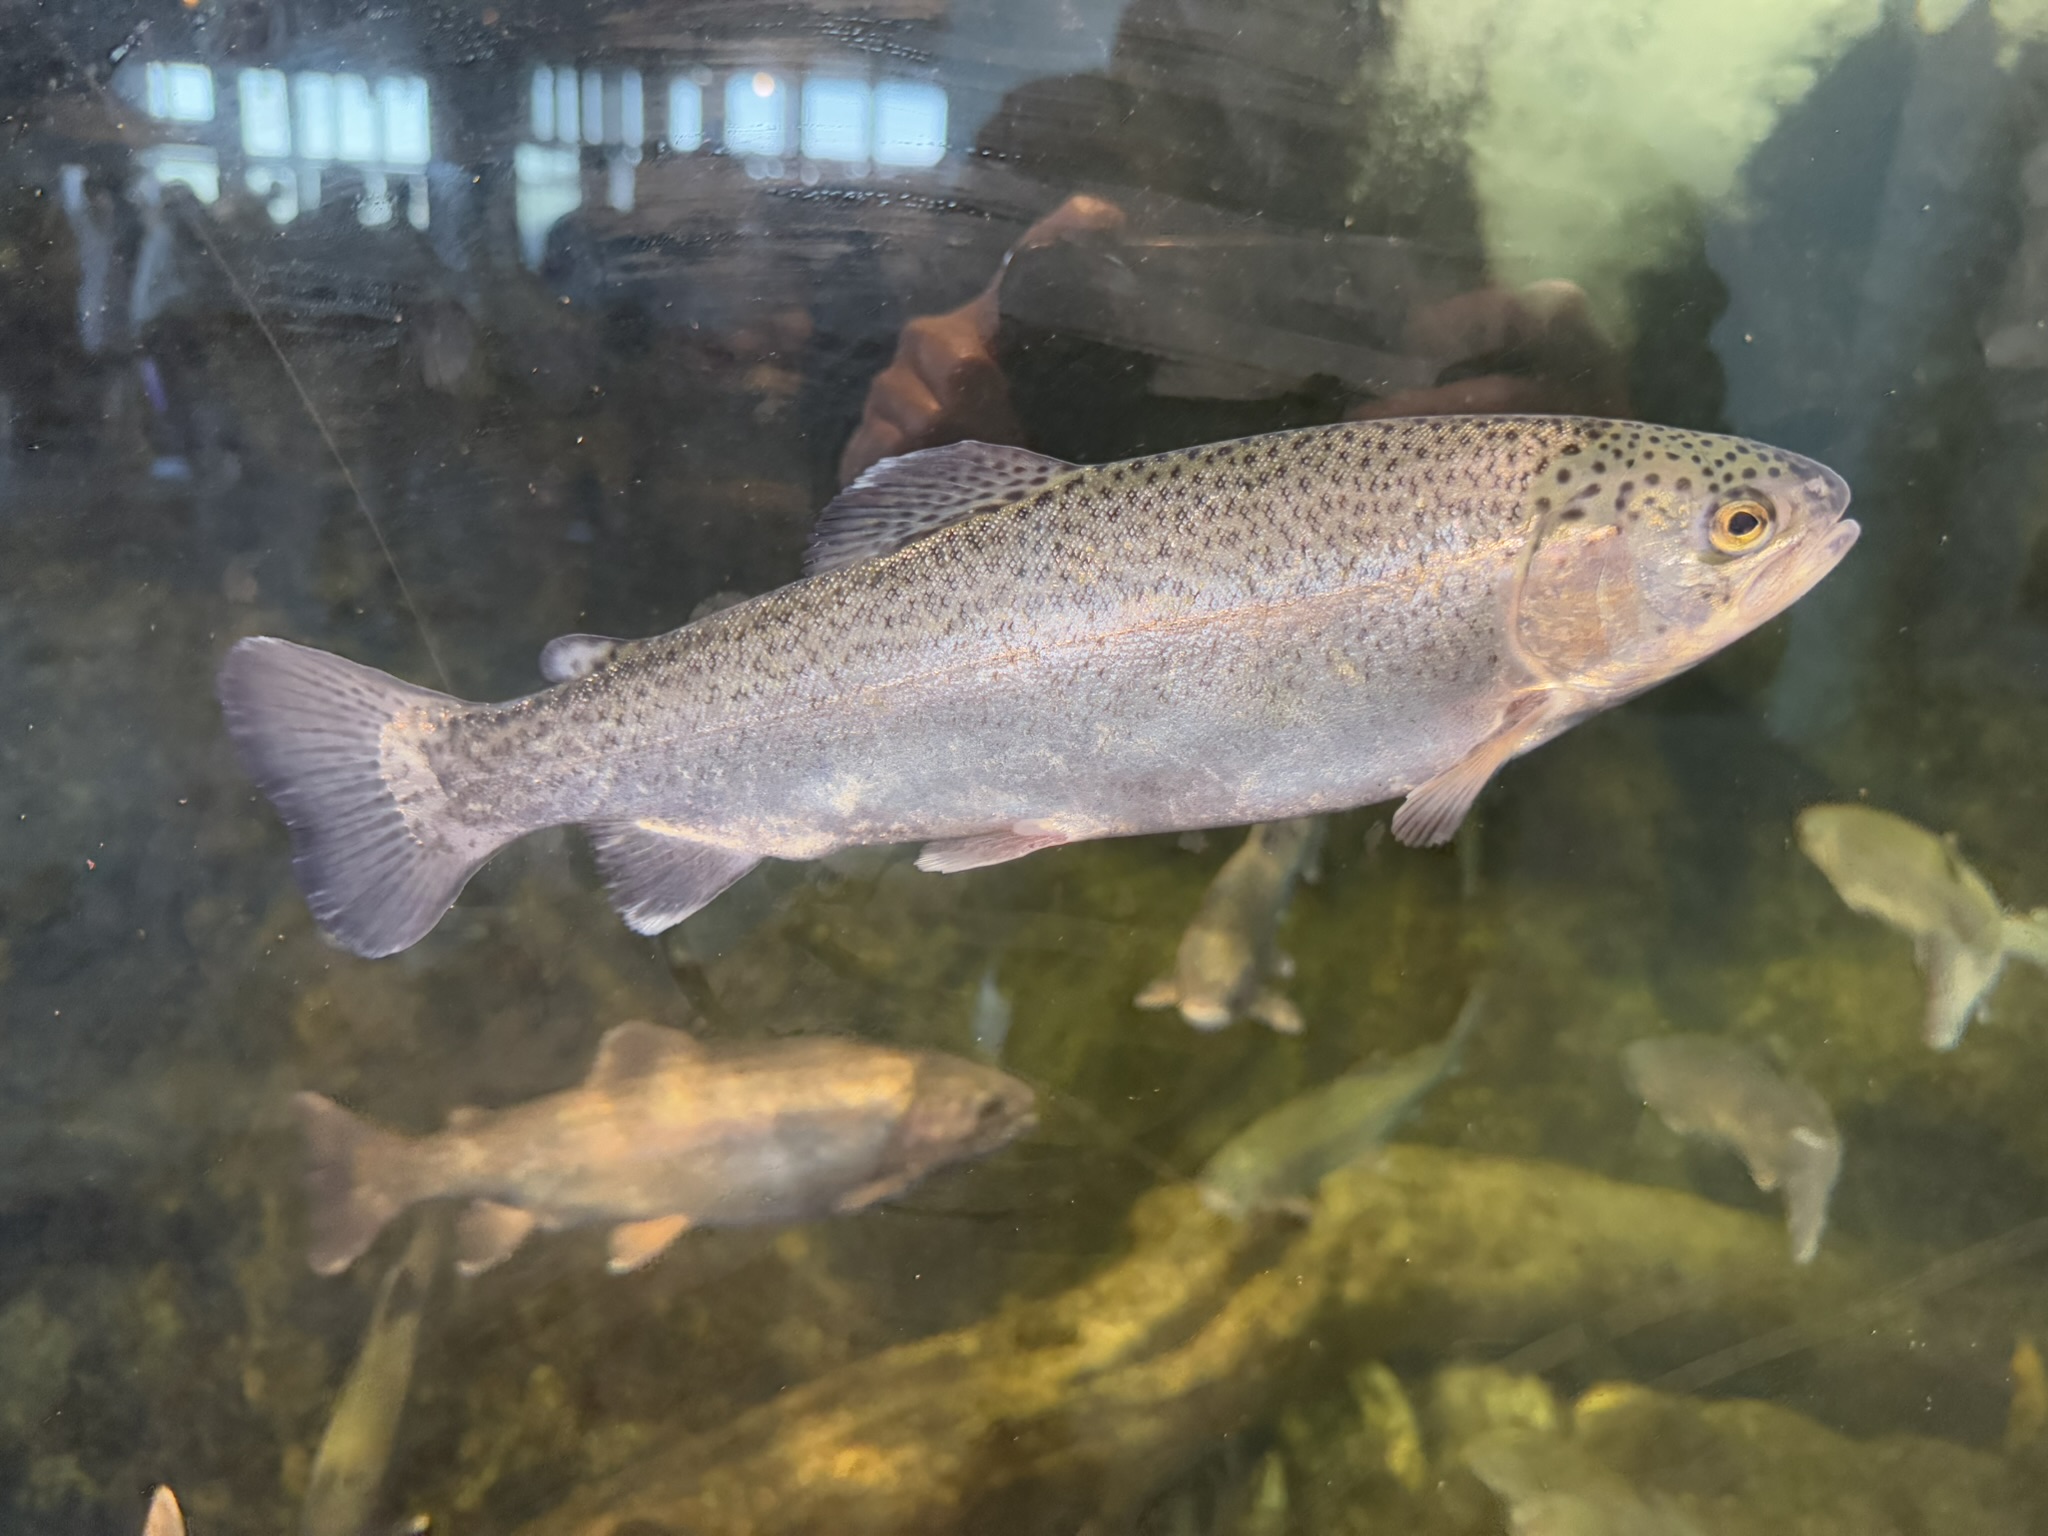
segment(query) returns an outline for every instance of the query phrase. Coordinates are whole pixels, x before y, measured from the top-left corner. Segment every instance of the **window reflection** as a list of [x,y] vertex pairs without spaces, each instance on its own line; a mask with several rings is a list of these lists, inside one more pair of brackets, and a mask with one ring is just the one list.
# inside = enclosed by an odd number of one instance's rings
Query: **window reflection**
[[736,73],[728,79],[725,95],[724,148],[731,154],[777,158],[785,152],[786,139],[787,93],[781,80],[767,70]]
[[252,158],[273,159],[288,157],[291,153],[291,129],[286,76],[280,71],[267,69],[244,69],[236,76],[243,151]]
[[811,76],[803,86],[800,141],[803,154],[814,159],[847,162],[865,161],[868,157],[869,124],[871,92],[865,80],[824,76]]
[[929,167],[939,164],[946,152],[948,105],[944,89],[928,82],[887,81],[877,86],[874,95],[874,158],[879,164],[902,167]]
[[338,153],[337,108],[334,79],[326,73],[309,71],[298,74],[293,81],[293,92],[296,109],[296,140],[299,158],[308,162],[322,162],[334,159]]
[[[748,66],[725,73],[718,96],[706,99],[716,77],[705,64],[680,62],[654,75],[654,90],[640,66],[548,63],[528,68],[522,123],[529,139],[513,153],[514,218],[523,260],[538,265],[549,228],[569,213],[594,201],[625,213],[636,206],[638,178],[650,145],[683,156],[711,150],[743,160],[750,178],[777,180],[931,168],[945,159],[948,95],[935,82],[866,76],[854,60],[821,61],[810,71]],[[155,60],[139,66],[141,104],[152,121],[203,126],[190,135],[215,142],[154,144],[140,161],[157,182],[185,184],[205,203],[219,198],[224,154],[234,157],[226,173],[283,226],[340,197],[364,227],[381,228],[400,218],[423,230],[429,225],[427,168],[434,162],[434,124],[430,82],[423,75],[254,63],[232,71],[230,107],[224,121],[216,93],[229,79],[196,60]],[[603,151],[593,163],[578,160],[585,150]]]
[[191,62],[161,61],[147,64],[144,73],[145,110],[154,118],[165,121],[186,122],[208,122],[216,115],[212,71],[205,65]]
[[672,151],[685,153],[697,151],[704,143],[703,124],[703,92],[700,84],[692,78],[676,77],[669,82],[668,109],[665,142]]
[[145,169],[162,185],[181,184],[189,188],[202,203],[213,203],[218,199],[220,182],[218,156],[210,149],[198,146],[168,144],[151,147],[140,152],[137,158]]

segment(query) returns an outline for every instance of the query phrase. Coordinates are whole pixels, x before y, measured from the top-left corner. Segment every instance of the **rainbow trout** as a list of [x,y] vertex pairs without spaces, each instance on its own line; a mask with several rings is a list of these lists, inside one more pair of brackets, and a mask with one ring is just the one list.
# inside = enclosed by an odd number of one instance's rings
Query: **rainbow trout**
[[1036,1125],[1035,1095],[1029,1085],[994,1068],[938,1053],[819,1036],[710,1047],[679,1031],[633,1021],[606,1031],[584,1084],[499,1110],[458,1109],[441,1132],[415,1138],[372,1125],[316,1093],[298,1093],[293,1101],[306,1135],[311,1267],[322,1275],[345,1270],[400,1211],[423,1200],[467,1199],[456,1229],[457,1269],[472,1276],[510,1257],[533,1230],[609,1225],[609,1268],[621,1274],[651,1262],[688,1229],[797,1222],[857,1211],[902,1193],[937,1169],[994,1151]]
[[492,852],[535,829],[585,824],[616,906],[638,932],[658,932],[695,911],[765,856],[807,860],[853,845],[923,840],[922,869],[958,872],[1081,839],[1281,820],[1406,796],[1392,830],[1413,845],[1444,842],[1499,767],[1578,722],[1694,665],[1792,604],[1843,558],[1857,536],[1843,480],[1814,461],[1741,439],[1580,417],[1432,417],[1309,428],[1090,468],[972,442],[878,463],[824,510],[803,579],[647,641],[565,636],[543,656],[553,688],[502,704],[471,704],[275,638],[241,640],[224,659],[217,687],[241,760],[291,829],[297,878],[322,929],[358,955],[388,955],[422,938]]

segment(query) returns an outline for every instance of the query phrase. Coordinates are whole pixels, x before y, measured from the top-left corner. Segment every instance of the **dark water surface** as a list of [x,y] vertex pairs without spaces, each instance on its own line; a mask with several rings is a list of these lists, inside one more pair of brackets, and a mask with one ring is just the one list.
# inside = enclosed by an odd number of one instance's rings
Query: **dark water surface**
[[[2048,900],[2048,64],[2025,8],[1517,0],[1084,0],[364,6],[345,0],[193,2],[0,9],[0,1309],[0,1532],[131,1533],[154,1483],[173,1483],[199,1536],[298,1529],[315,1453],[411,1216],[341,1278],[312,1275],[291,1093],[309,1088],[410,1132],[579,1082],[605,1029],[640,1018],[735,1042],[824,1031],[1000,1061],[1041,1092],[1036,1132],[869,1212],[787,1229],[694,1232],[643,1272],[611,1277],[596,1230],[541,1236],[487,1275],[435,1283],[366,1530],[656,1536],[719,1532],[2026,1531],[2047,1523],[2048,980],[2016,965],[1954,1053],[1927,1050],[1909,941],[1846,908],[1790,836],[1803,805],[1861,798],[1948,833],[2011,909]],[[478,700],[531,692],[550,637],[673,629],[709,598],[795,580],[811,520],[845,475],[883,452],[982,435],[1094,461],[1298,424],[1457,406],[1619,414],[1758,438],[1829,462],[1852,483],[1864,541],[1812,598],[1705,666],[1508,767],[1451,849],[1397,846],[1381,806],[1340,815],[1279,929],[1305,1031],[1196,1030],[1130,1001],[1162,969],[1239,833],[1077,845],[957,877],[918,874],[906,848],[761,869],[679,930],[643,940],[614,919],[580,837],[545,833],[497,858],[415,949],[365,962],[323,943],[291,881],[285,832],[228,750],[211,676],[235,638],[279,634]],[[1626,1090],[1619,1052],[1671,1029],[1731,1035],[1829,1101],[1847,1150],[1819,1260],[1790,1264],[1779,1207],[1728,1153],[1666,1132]],[[1298,1091],[1436,1041],[1484,977],[1487,1018],[1388,1156],[1333,1177],[1307,1220],[1212,1215],[1186,1182],[1231,1134]]]

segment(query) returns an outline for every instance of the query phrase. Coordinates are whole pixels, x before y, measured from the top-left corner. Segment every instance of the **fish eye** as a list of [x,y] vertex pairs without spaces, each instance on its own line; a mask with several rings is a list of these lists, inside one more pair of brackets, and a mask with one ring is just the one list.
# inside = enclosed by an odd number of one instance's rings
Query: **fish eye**
[[999,1096],[989,1095],[982,1100],[977,1109],[977,1117],[980,1122],[987,1123],[997,1118],[1003,1112],[1003,1105]]
[[1718,552],[1731,555],[1743,553],[1755,548],[1767,540],[1773,527],[1774,515],[1768,504],[1754,497],[1746,497],[1720,506],[1712,515],[1708,530],[1709,541]]

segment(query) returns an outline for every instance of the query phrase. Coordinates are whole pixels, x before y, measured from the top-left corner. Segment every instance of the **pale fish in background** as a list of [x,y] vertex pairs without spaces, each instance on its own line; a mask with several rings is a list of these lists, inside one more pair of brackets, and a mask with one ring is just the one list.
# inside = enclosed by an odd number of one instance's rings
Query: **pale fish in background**
[[1475,989],[1444,1040],[1409,1053],[1381,1068],[1354,1071],[1292,1098],[1254,1120],[1213,1154],[1196,1178],[1204,1203],[1212,1210],[1239,1218],[1274,1210],[1306,1216],[1317,1188],[1330,1173],[1378,1150],[1435,1086],[1456,1070],[1461,1053],[1484,1012],[1483,994]]
[[797,1222],[857,1210],[900,1194],[936,1168],[995,1150],[1036,1124],[1033,1090],[997,1069],[947,1055],[832,1038],[799,1038],[739,1045],[705,1045],[679,1031],[634,1021],[607,1031],[583,1085],[501,1110],[457,1109],[444,1131],[416,1138],[372,1126],[315,1093],[295,1095],[307,1142],[312,1268],[323,1275],[345,1270],[397,1213],[418,1201],[447,1197],[471,1200],[457,1225],[457,1268],[471,1276],[509,1257],[532,1230],[609,1224],[611,1271],[622,1274],[652,1261],[688,1228]]
[[1503,1504],[1512,1536],[1704,1536],[1702,1529],[1666,1498],[1639,1494],[1629,1482],[1553,1431],[1504,1427],[1481,1434],[1464,1449],[1460,1458]]
[[1799,844],[1851,909],[1880,919],[1910,937],[1928,992],[1923,1030],[1926,1043],[1937,1050],[1952,1050],[1984,1007],[2011,956],[2048,969],[2048,908],[2025,914],[2007,913],[1983,877],[1963,859],[1954,841],[1891,813],[1855,804],[1823,804],[1803,810],[1796,823]]
[[1199,1030],[1219,1030],[1243,1015],[1258,1018],[1280,1033],[1298,1034],[1304,1026],[1298,1007],[1269,983],[1292,974],[1292,963],[1276,949],[1277,927],[1296,884],[1315,856],[1323,831],[1322,818],[1306,817],[1256,825],[1210,883],[1195,917],[1179,941],[1174,969],[1147,986],[1134,1000],[1139,1008],[1178,1007],[1185,1021]]
[[1750,1048],[1721,1036],[1679,1033],[1635,1041],[1623,1051],[1624,1073],[1632,1090],[1675,1133],[1716,1141],[1738,1153],[1760,1191],[1782,1190],[1793,1262],[1805,1265],[1816,1256],[1826,1223],[1828,1203],[1841,1167],[1842,1142],[1828,1105],[1811,1088],[1781,1076]]
[[340,1391],[313,1462],[299,1524],[300,1536],[361,1536],[368,1529],[395,1443],[397,1430],[409,1390],[420,1326],[446,1247],[444,1224],[436,1212],[421,1220],[405,1250],[383,1280],[362,1343]]
[[977,986],[971,1018],[971,1034],[977,1050],[989,1061],[1000,1061],[1013,1022],[1014,1004],[998,987],[996,976],[996,962],[990,961],[984,970]]
[[186,1527],[180,1506],[171,1488],[167,1485],[160,1485],[154,1491],[147,1514],[142,1536],[186,1536]]
[[654,934],[694,913],[763,858],[812,859],[851,846],[921,841],[926,871],[971,870],[1077,840],[1289,819],[1406,796],[1391,825],[1403,842],[1443,843],[1502,764],[1696,664],[1791,606],[1842,559],[1859,535],[1843,480],[1815,461],[1741,439],[1586,417],[1438,416],[1304,429],[1092,467],[971,441],[880,462],[825,508],[802,579],[647,641],[577,637],[549,651],[553,688],[501,704],[470,703],[277,638],[241,639],[223,661],[216,686],[241,761],[291,831],[295,872],[315,919],[333,941],[364,957],[401,951],[428,933],[482,863],[515,838],[559,824],[585,825],[616,906],[635,931]]

